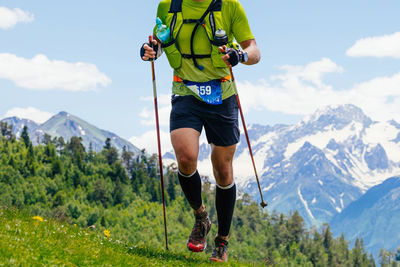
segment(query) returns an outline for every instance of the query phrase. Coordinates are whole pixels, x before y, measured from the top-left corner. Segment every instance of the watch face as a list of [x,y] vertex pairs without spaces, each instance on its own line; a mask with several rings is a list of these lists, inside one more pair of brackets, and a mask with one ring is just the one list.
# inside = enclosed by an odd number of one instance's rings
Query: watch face
[[248,55],[247,52],[244,52],[243,57],[245,63],[248,59]]
[[246,62],[248,60],[248,56],[247,52],[242,51],[240,61],[242,62]]

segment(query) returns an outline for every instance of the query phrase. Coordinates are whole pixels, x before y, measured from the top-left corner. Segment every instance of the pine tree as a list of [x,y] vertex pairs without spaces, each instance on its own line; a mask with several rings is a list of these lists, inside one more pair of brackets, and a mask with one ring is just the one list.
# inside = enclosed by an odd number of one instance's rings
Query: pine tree
[[33,175],[31,176],[35,175],[35,155],[32,143],[29,143],[28,148],[28,150],[26,162],[26,166],[28,170],[28,174]]
[[75,137],[71,137],[70,141],[67,145],[67,150],[69,151],[73,158],[73,162],[77,164],[80,170],[81,169],[82,170],[84,166],[84,160],[86,155],[85,153],[85,149],[82,143],[82,139],[81,137],[77,137],[73,136]]
[[109,138],[107,138],[105,142],[105,147],[104,145],[103,150],[102,152],[106,158],[107,161],[109,165],[111,165],[115,163],[118,159],[119,155],[118,156],[118,152],[111,144],[111,139]]
[[0,121],[0,134],[5,137],[7,133],[8,128],[8,124],[6,122]]
[[28,131],[28,127],[25,125],[23,128],[23,130],[21,134],[21,138],[23,141],[25,145],[25,147],[28,147],[31,142],[29,136]]
[[355,243],[355,244],[352,250],[353,260],[353,266],[356,267],[362,267],[366,265],[363,265],[363,254],[362,256],[363,248],[362,243],[359,238],[356,238]]
[[61,136],[57,138],[56,136],[53,140],[53,141],[56,145],[56,147],[58,151],[59,154],[61,154],[65,147],[65,141],[63,137]]
[[126,146],[124,146],[122,151],[121,158],[124,165],[127,169],[130,167],[131,163],[134,153],[128,150]]
[[114,205],[116,205],[122,203],[125,193],[125,189],[122,185],[119,179],[118,179],[115,184],[115,187],[113,192],[112,195],[114,201]]
[[108,137],[107,136],[104,147],[102,148],[107,150],[110,149],[112,147],[111,144],[111,139]]
[[90,142],[89,145],[89,147],[87,155],[87,160],[90,162],[92,162],[95,157],[95,151],[94,153],[92,142]]
[[46,145],[52,143],[52,139],[50,135],[46,133],[45,133],[43,137],[42,143]]
[[14,135],[12,129],[13,128],[12,125],[9,125],[5,122],[0,121],[0,134],[8,140],[12,140],[14,137]]
[[298,211],[296,210],[293,214],[288,220],[288,225],[289,231],[292,237],[294,242],[299,243],[300,239],[304,232],[304,220],[300,215]]
[[174,178],[173,174],[169,174],[171,175],[168,175],[168,181],[167,192],[171,201],[175,200],[176,199],[176,195],[175,184],[173,178]]
[[327,252],[329,252],[331,248],[333,240],[332,234],[330,230],[330,226],[328,224],[324,224],[323,233],[323,244]]

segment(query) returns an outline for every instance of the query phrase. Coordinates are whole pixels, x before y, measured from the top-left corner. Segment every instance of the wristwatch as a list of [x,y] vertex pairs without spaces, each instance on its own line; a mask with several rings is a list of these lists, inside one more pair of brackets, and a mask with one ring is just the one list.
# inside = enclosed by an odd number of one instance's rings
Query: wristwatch
[[246,51],[240,51],[239,55],[239,59],[241,63],[243,63],[247,61],[248,59],[248,55]]

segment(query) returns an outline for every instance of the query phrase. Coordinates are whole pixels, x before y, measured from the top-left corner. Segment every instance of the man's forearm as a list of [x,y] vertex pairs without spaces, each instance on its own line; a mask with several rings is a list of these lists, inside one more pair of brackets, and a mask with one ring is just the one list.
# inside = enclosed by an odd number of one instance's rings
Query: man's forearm
[[244,51],[247,52],[248,59],[245,63],[244,61],[243,64],[250,65],[257,64],[260,60],[261,57],[260,52],[256,43],[255,39],[250,39],[252,40],[248,40],[241,43],[240,44]]

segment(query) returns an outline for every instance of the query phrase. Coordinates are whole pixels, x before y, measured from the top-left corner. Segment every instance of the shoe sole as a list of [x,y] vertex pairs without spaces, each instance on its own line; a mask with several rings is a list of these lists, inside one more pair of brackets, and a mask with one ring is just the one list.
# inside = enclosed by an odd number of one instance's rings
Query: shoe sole
[[228,262],[217,258],[211,258],[209,260],[214,262],[218,262],[225,263]]

